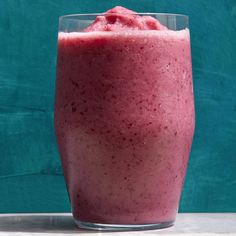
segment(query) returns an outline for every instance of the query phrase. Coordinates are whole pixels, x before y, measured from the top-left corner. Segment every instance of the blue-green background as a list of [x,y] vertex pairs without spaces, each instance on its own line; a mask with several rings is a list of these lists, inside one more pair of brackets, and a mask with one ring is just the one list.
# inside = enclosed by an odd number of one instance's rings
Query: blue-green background
[[122,5],[138,11],[182,13],[190,16],[190,20],[195,99],[196,109],[196,131],[180,208],[183,212],[222,212],[236,211],[236,0],[129,0],[123,1],[105,0],[0,0],[0,7],[0,212],[61,212],[70,210],[61,168],[56,147],[53,129],[53,113],[58,15],[75,13],[102,12],[116,5]]

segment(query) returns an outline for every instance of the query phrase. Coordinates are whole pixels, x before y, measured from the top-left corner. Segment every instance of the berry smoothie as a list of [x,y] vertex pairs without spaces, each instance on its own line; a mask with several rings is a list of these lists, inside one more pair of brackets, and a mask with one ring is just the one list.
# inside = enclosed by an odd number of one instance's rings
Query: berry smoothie
[[192,82],[192,75],[189,30],[185,29],[178,31],[169,30],[155,19],[149,16],[140,16],[129,10],[119,7],[107,11],[107,15],[98,16],[95,21],[82,32],[59,33],[55,115],[55,127],[58,144],[74,218],[79,221],[109,224],[145,224],[167,222],[173,222],[176,216],[193,137],[194,129],[194,108]]

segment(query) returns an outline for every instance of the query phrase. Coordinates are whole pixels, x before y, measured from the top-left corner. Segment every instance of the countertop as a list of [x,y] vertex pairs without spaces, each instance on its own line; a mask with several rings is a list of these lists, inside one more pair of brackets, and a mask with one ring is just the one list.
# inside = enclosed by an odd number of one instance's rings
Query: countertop
[[43,236],[54,235],[58,236],[63,235],[71,235],[78,234],[84,236],[93,235],[91,234],[108,236],[113,235],[140,235],[138,236],[147,235],[204,235],[208,236],[213,235],[236,235],[236,213],[219,213],[215,214],[211,213],[183,213],[178,215],[175,226],[169,228],[158,230],[139,231],[123,232],[102,232],[78,229],[74,223],[71,214],[65,213],[60,214],[0,214],[0,236],[4,235],[36,235],[38,236],[45,235]]

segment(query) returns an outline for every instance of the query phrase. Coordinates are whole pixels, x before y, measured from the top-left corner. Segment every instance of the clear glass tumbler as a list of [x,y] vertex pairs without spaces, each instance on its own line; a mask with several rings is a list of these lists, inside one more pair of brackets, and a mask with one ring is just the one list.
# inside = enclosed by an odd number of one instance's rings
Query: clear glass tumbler
[[84,14],[61,16],[59,22],[58,53],[55,110],[55,130],[66,183],[74,218],[79,227],[102,230],[132,230],[162,228],[173,225],[177,212],[193,137],[194,129],[194,101],[193,96],[190,39],[188,27],[188,17],[183,15],[152,13],[138,13],[142,16],[150,16],[156,19],[170,30],[127,30],[112,32],[85,32],[84,29],[99,16],[104,16],[104,14]]

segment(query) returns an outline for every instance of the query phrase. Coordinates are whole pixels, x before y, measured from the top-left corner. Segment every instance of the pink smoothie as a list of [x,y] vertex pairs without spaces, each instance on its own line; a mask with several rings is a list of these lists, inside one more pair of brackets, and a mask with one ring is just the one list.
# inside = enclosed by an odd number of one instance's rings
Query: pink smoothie
[[55,117],[55,126],[59,149],[72,208],[75,219],[88,222],[123,224],[142,224],[166,222],[174,221],[177,211],[191,146],[194,129],[194,112],[191,63],[190,40],[188,29],[177,31],[169,30],[153,18],[134,15],[132,11],[126,12],[122,7],[110,10],[111,15],[98,17],[95,22],[82,32],[64,33],[59,33]]

